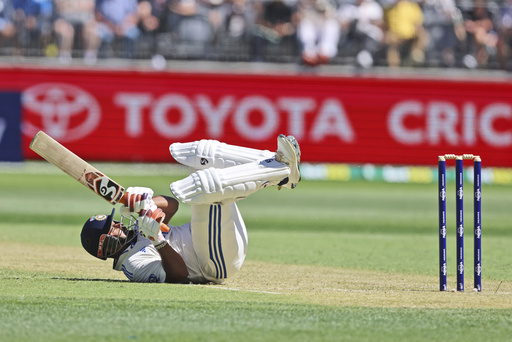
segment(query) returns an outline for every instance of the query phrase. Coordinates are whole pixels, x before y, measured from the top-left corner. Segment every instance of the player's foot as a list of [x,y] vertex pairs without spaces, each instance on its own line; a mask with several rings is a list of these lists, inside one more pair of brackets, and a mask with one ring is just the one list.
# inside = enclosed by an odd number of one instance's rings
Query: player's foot
[[287,136],[280,134],[277,139],[278,143],[278,147],[275,159],[279,162],[286,164],[290,167],[291,172],[288,178],[288,182],[286,184],[282,184],[282,186],[292,189],[296,187],[298,182],[301,180],[300,169],[300,159],[301,153],[299,145],[295,137],[291,136]]

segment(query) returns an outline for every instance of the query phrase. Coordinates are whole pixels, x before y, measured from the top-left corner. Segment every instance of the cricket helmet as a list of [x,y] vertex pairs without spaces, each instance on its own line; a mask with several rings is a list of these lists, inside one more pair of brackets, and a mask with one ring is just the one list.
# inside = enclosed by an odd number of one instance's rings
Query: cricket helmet
[[100,259],[104,260],[114,255],[122,249],[124,250],[136,237],[136,232],[132,231],[127,231],[127,238],[121,238],[109,235],[113,220],[115,209],[113,209],[111,215],[97,215],[93,216],[86,221],[82,229],[81,236],[82,247],[90,254]]

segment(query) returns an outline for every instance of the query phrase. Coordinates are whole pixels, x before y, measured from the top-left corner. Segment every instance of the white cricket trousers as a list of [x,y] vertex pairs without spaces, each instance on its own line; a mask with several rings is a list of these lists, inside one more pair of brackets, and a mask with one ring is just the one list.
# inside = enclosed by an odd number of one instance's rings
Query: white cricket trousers
[[211,204],[191,205],[191,232],[194,248],[204,277],[208,280],[217,283],[222,283],[225,279],[234,275],[241,268],[246,256],[248,239],[245,224],[235,203],[230,204]]

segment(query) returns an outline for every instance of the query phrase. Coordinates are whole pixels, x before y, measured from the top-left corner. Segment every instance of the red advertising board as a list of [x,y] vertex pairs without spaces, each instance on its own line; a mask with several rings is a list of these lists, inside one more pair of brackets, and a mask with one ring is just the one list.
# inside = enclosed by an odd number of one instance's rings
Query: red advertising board
[[83,158],[92,161],[134,161],[165,162],[172,161],[167,149],[170,143],[206,139],[215,139],[233,144],[271,150],[276,149],[276,136],[281,133],[294,135],[300,141],[304,161],[317,162],[435,165],[438,155],[449,153],[461,154],[468,153],[481,155],[485,166],[512,166],[512,86],[510,82],[370,77],[327,77],[308,74],[278,75],[99,70],[4,68],[0,70],[0,91],[18,91],[22,93],[22,113],[23,153],[27,159],[38,158],[27,146],[37,130],[44,130]]

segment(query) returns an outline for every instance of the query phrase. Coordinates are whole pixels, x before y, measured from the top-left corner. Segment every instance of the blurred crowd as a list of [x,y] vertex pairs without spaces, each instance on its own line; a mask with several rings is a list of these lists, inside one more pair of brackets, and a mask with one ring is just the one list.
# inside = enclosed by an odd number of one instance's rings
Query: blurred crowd
[[312,67],[323,64],[352,63],[363,68],[374,66],[402,67],[407,66],[485,68],[510,70],[511,66],[512,30],[512,0],[229,0],[0,0],[0,56],[38,56],[58,59],[61,64],[68,64],[79,57],[86,64],[94,64],[101,58],[151,59],[155,67],[163,67],[168,59],[182,59],[277,62],[297,62]]

